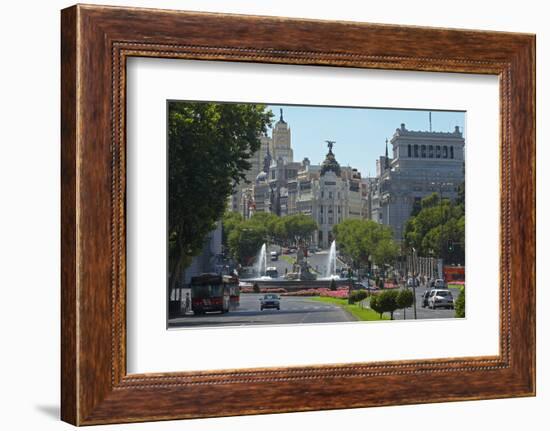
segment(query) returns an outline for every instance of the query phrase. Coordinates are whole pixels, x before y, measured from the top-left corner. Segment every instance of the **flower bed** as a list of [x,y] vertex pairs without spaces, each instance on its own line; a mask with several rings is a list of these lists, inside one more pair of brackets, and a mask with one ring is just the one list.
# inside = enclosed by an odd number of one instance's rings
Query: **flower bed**
[[[259,294],[260,293],[286,293],[287,291],[286,289],[282,288],[260,288]],[[256,293],[253,287],[241,287],[240,292],[241,293]]]
[[345,299],[347,299],[349,294],[349,287],[340,287],[336,290],[334,290],[326,289],[320,296],[336,298]]
[[312,288],[310,289],[304,289],[292,292],[283,293],[281,296],[321,296],[322,292],[330,290],[327,288]]

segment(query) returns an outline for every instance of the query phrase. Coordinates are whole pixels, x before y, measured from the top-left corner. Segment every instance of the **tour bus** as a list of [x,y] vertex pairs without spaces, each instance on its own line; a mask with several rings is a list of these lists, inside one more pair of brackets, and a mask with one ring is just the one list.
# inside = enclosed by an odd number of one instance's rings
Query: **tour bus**
[[207,274],[192,277],[191,282],[191,307],[195,315],[203,314],[206,312],[218,311],[223,314],[229,311],[230,305],[230,288],[231,284],[225,284],[222,276],[217,274]]

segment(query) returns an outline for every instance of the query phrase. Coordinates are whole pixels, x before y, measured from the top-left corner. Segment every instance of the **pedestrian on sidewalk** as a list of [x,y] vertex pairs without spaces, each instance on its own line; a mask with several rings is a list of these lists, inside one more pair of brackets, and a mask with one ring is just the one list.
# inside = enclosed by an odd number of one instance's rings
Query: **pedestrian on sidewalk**
[[187,313],[190,309],[191,303],[190,299],[190,295],[188,291],[186,294],[185,303],[184,314],[188,314]]

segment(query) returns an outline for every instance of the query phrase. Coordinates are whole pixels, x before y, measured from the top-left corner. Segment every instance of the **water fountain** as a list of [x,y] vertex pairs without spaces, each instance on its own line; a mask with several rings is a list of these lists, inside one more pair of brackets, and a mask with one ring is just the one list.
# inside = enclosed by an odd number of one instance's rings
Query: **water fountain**
[[331,278],[339,278],[337,274],[336,267],[336,242],[332,241],[329,251],[328,256],[326,271],[325,277],[330,279]]
[[254,267],[255,273],[258,278],[263,277],[261,276],[266,276],[267,264],[267,257],[266,244],[264,243],[261,248],[256,259],[256,261]]

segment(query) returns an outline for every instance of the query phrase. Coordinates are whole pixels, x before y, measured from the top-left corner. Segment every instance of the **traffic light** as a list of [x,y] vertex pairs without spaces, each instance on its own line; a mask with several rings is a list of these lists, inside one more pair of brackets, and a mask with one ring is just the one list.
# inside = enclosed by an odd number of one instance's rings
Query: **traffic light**
[[451,252],[452,252],[454,248],[453,243],[453,241],[452,240],[448,240],[448,245],[447,243],[448,251]]

